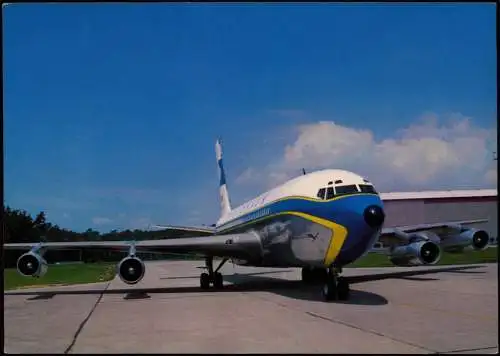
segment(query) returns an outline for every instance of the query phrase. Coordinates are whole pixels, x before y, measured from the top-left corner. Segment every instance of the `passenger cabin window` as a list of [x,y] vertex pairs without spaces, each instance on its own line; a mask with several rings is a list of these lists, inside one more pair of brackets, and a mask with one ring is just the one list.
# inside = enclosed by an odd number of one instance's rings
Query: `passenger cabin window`
[[337,196],[342,195],[356,193],[358,192],[356,185],[347,185],[343,186],[336,186],[335,190]]
[[326,199],[329,200],[327,199],[332,199],[335,195],[333,187],[328,187],[327,190]]
[[377,194],[377,192],[374,188],[373,185],[360,184],[359,187],[361,191],[361,192],[366,193],[372,193]]
[[325,188],[321,188],[318,192],[317,196],[318,198],[323,199],[325,198],[325,194],[326,190]]

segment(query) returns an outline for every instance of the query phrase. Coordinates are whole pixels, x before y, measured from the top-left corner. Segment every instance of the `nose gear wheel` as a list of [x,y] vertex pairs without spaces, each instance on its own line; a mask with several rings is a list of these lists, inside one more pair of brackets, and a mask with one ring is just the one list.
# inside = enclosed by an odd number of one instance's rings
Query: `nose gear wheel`
[[323,297],[325,301],[337,301],[335,300],[345,301],[349,299],[350,295],[350,289],[348,281],[343,277],[339,277],[339,269],[332,267],[328,269],[328,273],[326,277],[326,280],[323,286],[322,293]]

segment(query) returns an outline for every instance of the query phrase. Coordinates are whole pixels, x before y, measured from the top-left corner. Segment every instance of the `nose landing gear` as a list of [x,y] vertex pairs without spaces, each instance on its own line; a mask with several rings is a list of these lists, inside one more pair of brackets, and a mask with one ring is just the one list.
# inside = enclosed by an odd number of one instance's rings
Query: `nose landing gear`
[[327,269],[323,268],[312,267],[303,267],[302,270],[302,279],[303,283],[310,285],[322,284],[326,281],[327,277]]
[[341,300],[348,300],[350,295],[350,290],[349,285],[345,277],[340,277],[338,276],[341,271],[342,270],[334,267],[329,267],[327,277],[322,292],[323,296],[326,301]]
[[323,285],[322,292],[323,296],[326,301],[341,300],[341,301],[348,300],[350,295],[350,290],[348,281],[343,277],[338,276],[343,270],[339,267],[333,267],[328,268],[306,267],[302,268],[302,280],[304,283],[309,285],[314,284],[314,285],[321,284]]
[[209,273],[205,272],[200,275],[200,285],[201,289],[209,289],[211,284],[213,285],[215,289],[223,289],[223,280],[222,273],[218,272],[223,265],[227,262],[227,258],[223,259],[219,265],[214,272],[213,265],[213,257],[206,257],[205,263],[207,263],[205,267]]

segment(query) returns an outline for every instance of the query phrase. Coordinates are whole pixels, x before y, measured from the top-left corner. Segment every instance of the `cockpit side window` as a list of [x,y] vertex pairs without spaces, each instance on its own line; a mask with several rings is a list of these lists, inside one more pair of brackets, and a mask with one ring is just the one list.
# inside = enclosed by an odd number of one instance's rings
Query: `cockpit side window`
[[317,197],[321,199],[325,199],[325,196],[326,188],[323,188],[319,189],[319,190],[317,194]]
[[357,193],[358,191],[356,185],[345,185],[343,186],[336,186],[335,191],[336,189],[336,194],[337,196],[342,195],[354,193]]
[[332,187],[328,187],[327,190],[326,198],[327,200],[330,199],[334,198],[335,194],[334,192],[334,188]]
[[377,192],[373,186],[374,185],[360,184],[359,183],[359,187],[361,191],[361,192],[366,193],[370,193],[377,194]]

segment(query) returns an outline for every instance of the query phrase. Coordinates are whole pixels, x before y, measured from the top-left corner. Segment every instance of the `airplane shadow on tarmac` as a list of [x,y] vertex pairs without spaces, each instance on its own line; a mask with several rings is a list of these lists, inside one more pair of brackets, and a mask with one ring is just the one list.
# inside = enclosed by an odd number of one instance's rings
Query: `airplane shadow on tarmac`
[[[33,296],[27,300],[39,300],[50,299],[57,295],[114,294],[124,294],[124,300],[144,299],[151,298],[150,294],[191,293],[220,293],[243,292],[257,292],[268,291],[285,297],[302,300],[317,301],[322,301],[321,285],[305,285],[299,280],[285,280],[264,275],[269,274],[283,273],[283,269],[278,271],[262,272],[243,274],[223,275],[224,280],[234,284],[226,285],[220,290],[213,290],[201,291],[199,286],[144,288],[98,289],[46,291],[7,292],[3,295],[16,295]],[[417,276],[440,273],[482,274],[486,272],[469,270],[480,268],[484,266],[467,265],[463,266],[448,267],[431,269],[421,269],[409,271],[401,271],[355,276],[345,276],[352,286],[359,283],[389,279],[403,279],[422,282],[439,280],[439,278],[419,277]],[[344,304],[367,305],[383,305],[388,304],[387,299],[377,294],[351,288],[351,295],[349,301],[338,301],[335,303]],[[189,276],[190,277],[163,277],[162,279],[197,278]]]

